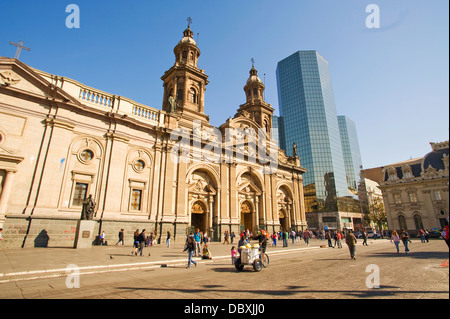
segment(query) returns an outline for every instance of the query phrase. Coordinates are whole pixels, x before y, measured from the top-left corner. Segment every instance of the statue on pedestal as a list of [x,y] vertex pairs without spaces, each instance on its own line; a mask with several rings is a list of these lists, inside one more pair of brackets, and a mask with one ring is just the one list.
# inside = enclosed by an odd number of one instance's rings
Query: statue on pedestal
[[297,146],[295,142],[293,144],[293,157],[297,157]]
[[92,220],[93,218],[95,206],[96,205],[93,199],[92,200],[92,195],[90,194],[83,203],[82,209],[81,220]]

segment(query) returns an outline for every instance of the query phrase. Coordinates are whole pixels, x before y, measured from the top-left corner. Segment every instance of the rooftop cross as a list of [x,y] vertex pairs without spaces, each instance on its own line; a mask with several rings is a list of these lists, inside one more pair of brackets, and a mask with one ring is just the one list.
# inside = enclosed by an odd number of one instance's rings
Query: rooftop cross
[[254,59],[255,58],[251,58],[252,66],[253,69],[255,61]]
[[188,26],[189,28],[192,23],[192,18],[190,17],[187,18],[188,24]]
[[20,41],[18,44],[10,41],[9,44],[10,44],[17,47],[16,53],[15,55],[15,59],[19,59],[22,48],[23,49],[27,51],[30,51],[31,49],[27,47],[23,46],[24,41]]

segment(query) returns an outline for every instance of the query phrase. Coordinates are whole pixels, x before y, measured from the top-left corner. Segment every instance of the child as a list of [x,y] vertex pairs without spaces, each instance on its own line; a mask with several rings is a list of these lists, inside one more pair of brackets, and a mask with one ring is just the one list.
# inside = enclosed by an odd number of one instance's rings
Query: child
[[232,246],[231,251],[231,256],[232,264],[235,264],[237,257],[237,253],[238,253],[236,248],[234,247],[236,246]]
[[212,256],[207,243],[205,243],[203,249],[202,259],[212,259]]

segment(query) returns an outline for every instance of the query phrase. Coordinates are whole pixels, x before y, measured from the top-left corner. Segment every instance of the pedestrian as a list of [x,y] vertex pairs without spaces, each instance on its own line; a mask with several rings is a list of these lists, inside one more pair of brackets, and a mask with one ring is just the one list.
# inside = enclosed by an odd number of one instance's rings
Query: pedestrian
[[311,235],[309,230],[308,229],[303,232],[303,237],[304,241],[307,245],[308,246],[309,246],[309,242],[310,238]]
[[169,249],[170,247],[170,242],[171,236],[170,231],[167,231],[166,244]]
[[191,264],[191,262],[194,263],[195,266],[197,266],[197,262],[192,259],[194,254],[196,251],[196,246],[194,238],[189,236],[188,239],[187,247],[188,253],[188,263],[186,268],[190,268]]
[[342,248],[342,244],[341,242],[342,236],[340,231],[336,233],[336,241],[335,246],[337,243],[338,248]]
[[202,259],[212,259],[212,255],[209,248],[207,243],[205,243],[203,247],[202,254]]
[[421,240],[421,243],[425,243],[426,242],[425,237],[425,233],[423,229],[420,229],[419,232],[419,236]]
[[141,233],[140,233],[138,237],[139,245],[139,250],[140,256],[143,256],[143,251],[145,246],[146,234],[146,229],[143,229]]
[[201,256],[201,234],[198,228],[197,229],[196,233],[194,233],[193,238],[194,239],[195,253],[195,254],[193,255],[198,256],[196,255]]
[[233,244],[234,243],[234,239],[236,236],[234,232],[232,232],[230,236],[231,240],[231,242],[229,243]]
[[330,232],[331,231],[327,231],[325,235],[325,240],[326,238],[328,242],[328,246],[334,248],[332,244],[332,236]]
[[116,242],[116,246],[120,244],[122,247],[124,244],[124,229],[121,229],[118,234],[118,239],[119,237],[117,244]]
[[444,228],[443,233],[442,231],[442,236],[446,243],[449,248],[449,227],[447,224]]
[[275,246],[276,248],[277,244],[277,237],[278,237],[276,233],[273,233],[271,237],[272,239],[272,246]]
[[352,234],[352,230],[349,230],[346,236],[346,243],[348,246],[350,253],[350,255],[351,259],[356,260],[356,248],[357,240],[353,233]]
[[392,242],[394,243],[396,247],[397,253],[399,253],[399,246],[400,238],[396,230],[393,230],[391,238],[391,244]]
[[229,241],[229,234],[228,230],[225,230],[224,235],[224,240],[223,244],[228,243],[226,244],[230,244]]
[[246,245],[248,243],[246,239],[245,233],[243,231],[240,235],[240,239],[238,243],[238,251],[240,255],[241,252],[241,247]]
[[292,244],[294,244],[295,243],[296,233],[294,230],[291,230],[290,236],[291,235]]
[[407,231],[403,229],[401,231],[400,239],[401,239],[403,244],[405,248],[405,252],[406,254],[409,253],[408,243],[409,241],[409,235]]
[[363,246],[366,245],[364,246],[368,246],[367,241],[367,233],[364,229],[362,232]]
[[99,237],[100,241],[100,244],[103,245],[105,244],[105,233],[103,230]]
[[425,234],[424,234],[426,242],[429,243],[429,234],[428,230],[425,229]]
[[237,258],[237,254],[238,252],[235,246],[232,246],[231,251],[231,258],[232,264],[235,264]]
[[134,238],[133,242],[133,246],[134,248],[132,252],[131,251],[132,256],[133,254],[137,255],[137,251],[139,250],[139,229],[135,229],[137,230],[134,233],[133,238]]

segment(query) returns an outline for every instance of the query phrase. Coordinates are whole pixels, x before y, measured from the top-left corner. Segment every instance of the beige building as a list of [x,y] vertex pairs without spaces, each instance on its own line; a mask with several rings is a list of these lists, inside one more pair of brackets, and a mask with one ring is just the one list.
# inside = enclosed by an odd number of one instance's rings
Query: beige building
[[164,239],[168,230],[176,238],[184,240],[187,232],[197,227],[218,239],[225,230],[237,232],[245,228],[274,230],[306,227],[302,175],[306,170],[302,168],[298,157],[287,157],[278,147],[272,136],[272,106],[264,101],[264,86],[253,66],[244,88],[246,101],[238,108],[237,113],[218,128],[212,126],[206,113],[204,98],[208,77],[197,65],[200,53],[189,26],[174,49],[175,63],[161,78],[164,85],[162,110],[137,103],[133,100],[88,87],[74,80],[37,70],[15,59],[0,57],[0,227],[4,227],[2,247],[31,247],[35,246],[72,247],[84,199],[91,193],[96,204],[94,217],[97,234],[105,230],[107,242],[115,244],[119,229],[124,227],[126,243],[132,244],[132,234],[136,229],[154,231]]
[[441,228],[448,222],[449,206],[449,141],[439,143],[430,143],[432,151],[421,158],[413,159],[365,171],[366,175],[369,175],[380,183],[379,187],[382,191],[383,199],[388,221],[388,225],[391,230],[407,229],[414,234],[420,229]]

